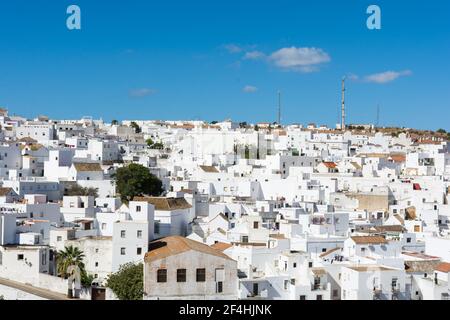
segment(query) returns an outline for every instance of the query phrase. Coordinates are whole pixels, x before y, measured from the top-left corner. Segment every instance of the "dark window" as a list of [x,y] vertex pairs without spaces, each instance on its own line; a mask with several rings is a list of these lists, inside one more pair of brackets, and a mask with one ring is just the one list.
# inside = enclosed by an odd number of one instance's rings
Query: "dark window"
[[137,238],[142,238],[142,230],[138,230],[137,233]]
[[137,248],[137,255],[141,255],[142,253],[142,248],[138,247],[140,248]]
[[186,282],[186,269],[177,269],[177,282]]
[[224,282],[220,281],[218,282],[217,283],[217,293],[222,293],[223,291],[223,283]]
[[258,229],[259,225],[259,223],[255,221],[253,224],[253,228],[256,229]]
[[167,282],[167,270],[165,269],[161,269],[157,270],[157,282],[159,283],[163,283]]
[[242,243],[248,243],[248,236],[242,236]]
[[312,268],[313,266],[313,262],[309,262],[309,268]]
[[300,300],[306,300],[306,296],[304,295],[300,295]]
[[196,270],[196,281],[199,282],[205,282],[206,280],[206,269],[202,268]]
[[322,300],[322,295],[317,295],[316,300]]
[[17,260],[24,260],[24,255],[22,254],[18,254],[17,256]]

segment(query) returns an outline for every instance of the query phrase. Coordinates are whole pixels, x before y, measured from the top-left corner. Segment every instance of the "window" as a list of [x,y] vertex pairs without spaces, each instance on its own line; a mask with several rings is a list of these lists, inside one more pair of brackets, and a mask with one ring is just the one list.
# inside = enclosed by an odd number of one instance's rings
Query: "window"
[[242,243],[248,243],[248,236],[242,236]]
[[411,243],[411,238],[407,238],[407,243]]
[[322,248],[322,252],[326,252],[327,251],[326,248]]
[[299,300],[306,300],[306,295],[300,295]]
[[126,236],[126,231],[125,230],[121,230],[121,238],[125,238]]
[[61,242],[62,240],[62,236],[57,236],[57,242]]
[[336,297],[334,298],[338,297],[338,290],[333,290],[333,297]]
[[293,268],[296,268],[297,266],[297,264],[295,263],[293,263]]
[[313,266],[313,262],[309,262],[308,266],[310,267],[308,268],[312,268]]
[[24,260],[24,255],[22,254],[18,254],[17,256],[17,260],[21,260],[19,261]]
[[142,238],[142,230],[138,230],[137,233],[137,238],[140,238],[138,239]]
[[121,248],[121,255],[125,255],[126,253],[126,249],[125,248]]
[[103,230],[106,229],[107,225],[106,223],[102,223],[101,225],[101,229]]
[[317,295],[316,298],[316,300],[323,300],[323,299],[322,295]]
[[154,225],[154,233],[159,234],[160,232],[160,227],[159,222],[155,222]]
[[177,282],[186,282],[186,269],[177,269]]
[[284,280],[284,290],[287,290],[288,288],[289,281],[288,280]]
[[137,255],[141,255],[142,253],[142,248],[138,247],[137,250]]
[[136,212],[141,212],[141,206],[136,206]]
[[254,229],[258,229],[259,225],[260,224],[256,221],[254,222],[253,223],[253,227]]
[[98,262],[95,262],[95,267],[98,267]]
[[196,281],[199,282],[205,282],[206,280],[206,269],[202,268],[198,268],[200,269],[196,269]]
[[157,282],[159,283],[163,283],[167,282],[167,270],[165,269],[161,269],[157,270]]
[[222,293],[223,291],[223,283],[224,282],[221,281],[217,282],[216,291],[216,293]]

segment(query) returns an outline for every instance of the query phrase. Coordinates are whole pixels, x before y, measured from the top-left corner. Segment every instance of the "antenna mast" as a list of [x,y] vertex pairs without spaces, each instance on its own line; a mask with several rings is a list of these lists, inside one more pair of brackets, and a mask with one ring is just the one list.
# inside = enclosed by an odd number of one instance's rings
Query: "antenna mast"
[[342,82],[342,97],[341,114],[341,130],[344,131],[345,131],[345,95],[345,77],[343,77]]
[[380,126],[379,125],[380,115],[380,106],[378,103],[377,108],[377,114],[376,123],[376,127]]
[[282,126],[281,125],[281,91],[278,91],[278,125]]

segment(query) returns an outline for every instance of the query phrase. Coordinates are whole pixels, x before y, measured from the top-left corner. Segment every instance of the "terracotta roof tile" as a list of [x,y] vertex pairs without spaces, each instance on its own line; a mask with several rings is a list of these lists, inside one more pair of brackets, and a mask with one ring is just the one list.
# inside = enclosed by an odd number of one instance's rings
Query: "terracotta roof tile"
[[186,198],[176,198],[156,197],[134,197],[133,201],[138,201],[147,202],[155,206],[155,210],[168,211],[193,208],[192,207],[185,199]]
[[357,244],[386,244],[388,243],[386,239],[380,236],[354,236],[350,238]]
[[180,254],[191,250],[201,252],[205,254],[213,255],[222,258],[232,260],[232,259],[220,251],[213,248],[205,244],[189,239],[179,236],[171,236],[151,242],[149,246],[149,251],[145,255],[144,262],[150,262],[163,259],[172,256]]

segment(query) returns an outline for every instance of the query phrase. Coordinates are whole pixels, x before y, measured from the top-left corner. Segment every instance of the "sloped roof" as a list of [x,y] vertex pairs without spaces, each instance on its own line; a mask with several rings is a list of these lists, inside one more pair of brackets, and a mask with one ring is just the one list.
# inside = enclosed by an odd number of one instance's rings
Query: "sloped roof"
[[223,251],[233,246],[232,245],[232,244],[222,242],[218,242],[210,246],[214,249],[219,251]]
[[171,236],[151,242],[149,246],[149,251],[145,254],[144,261],[146,262],[150,262],[163,259],[171,256],[180,254],[191,250],[201,252],[205,254],[213,255],[225,259],[232,260],[232,259],[220,251],[213,248],[205,244],[186,238],[179,236]]
[[405,261],[404,263],[405,267],[405,271],[408,273],[429,273],[433,272],[438,265],[441,264],[440,260],[425,260],[419,261],[421,260],[417,261]]
[[355,266],[349,266],[347,267],[355,271],[362,272],[382,271],[393,271],[397,269],[394,269],[379,265],[359,265]]
[[409,207],[405,209],[405,215],[407,220],[415,220],[417,216],[416,215],[416,209],[413,205],[412,207]]
[[326,275],[325,274],[327,273],[325,269],[326,268],[317,267],[315,268],[311,268],[311,272],[316,276]]
[[388,243],[386,239],[384,237],[378,236],[354,236],[350,238],[357,244],[386,244]]
[[437,271],[443,272],[445,273],[449,273],[450,271],[450,263],[445,262],[441,262],[435,269]]
[[394,214],[394,216],[403,226],[404,224],[404,219],[398,214]]
[[201,165],[202,166],[198,166],[205,172],[210,173],[219,173],[218,169],[217,168],[213,166],[209,166]]
[[351,163],[355,169],[360,170],[362,169],[361,165],[356,162],[351,162]]
[[155,210],[168,211],[178,210],[183,209],[188,209],[193,207],[187,202],[185,198],[177,198],[155,197],[134,197],[133,201],[138,201],[147,202],[155,206]]
[[333,169],[337,167],[337,164],[334,162],[323,162],[324,165],[328,168]]
[[0,196],[5,196],[7,195],[12,191],[14,190],[12,188],[4,187],[0,187]]
[[35,142],[34,143],[38,141],[30,137],[24,137],[22,138],[21,138],[17,141],[22,142],[26,142],[31,143]]
[[390,157],[392,160],[393,161],[397,163],[401,163],[406,161],[406,155],[404,154],[391,154]]
[[336,248],[334,248],[327,251],[319,255],[321,256],[318,256],[322,258],[328,255],[337,251],[341,250],[343,248],[338,247]]
[[405,231],[406,229],[401,225],[385,225],[381,226],[376,226],[374,227],[377,233],[378,232],[397,232],[401,233]]
[[73,163],[74,166],[77,171],[88,172],[99,171],[103,171],[99,163]]

